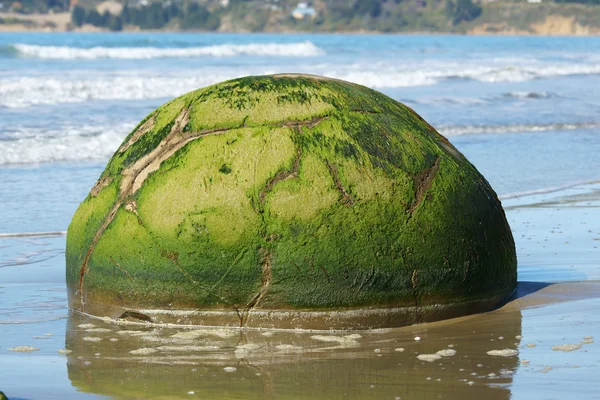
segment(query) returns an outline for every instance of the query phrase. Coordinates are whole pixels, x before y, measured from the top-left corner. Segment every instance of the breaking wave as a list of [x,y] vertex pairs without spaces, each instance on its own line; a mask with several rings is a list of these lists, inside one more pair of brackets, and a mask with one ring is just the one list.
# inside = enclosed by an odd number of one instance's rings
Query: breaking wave
[[[503,69],[479,66],[461,68],[454,65],[435,65],[427,69],[404,66],[351,64],[347,65],[325,64],[312,65],[298,65],[294,67],[295,71],[289,71],[290,67],[276,66],[269,68],[263,67],[225,68],[220,69],[208,68],[199,73],[186,70],[177,75],[121,71],[116,74],[87,75],[61,76],[56,75],[44,76],[26,76],[9,79],[0,79],[0,107],[27,107],[40,104],[52,104],[82,102],[90,100],[139,100],[175,97],[194,89],[237,77],[248,75],[257,75],[284,72],[304,72],[328,76],[356,83],[377,89],[410,87],[434,85],[444,80],[453,79],[466,79],[484,82],[512,82],[557,76],[566,76],[572,74],[600,74],[600,65],[565,65],[561,67],[548,66],[543,68],[524,67]],[[553,97],[553,93],[541,92],[515,92],[503,93],[503,99],[543,99]],[[470,99],[469,103],[485,103],[486,99]]]
[[[135,124],[122,124],[115,126],[101,126],[92,128],[74,127],[53,131],[37,129],[31,129],[26,132],[14,133],[11,140],[0,140],[0,165],[29,164],[34,164],[58,162],[89,161],[106,160],[112,155]],[[78,134],[64,134],[69,131],[77,131]]]
[[549,131],[566,131],[590,129],[600,129],[600,122],[585,122],[583,123],[573,123],[569,124],[565,123],[537,124],[493,125],[473,125],[451,126],[439,126],[437,129],[442,135],[451,137],[456,136],[482,134],[495,134],[518,133],[546,132]]
[[0,107],[14,108],[65,103],[78,103],[93,100],[140,100],[173,97],[178,96],[191,90],[209,85],[229,77],[211,74],[202,74],[201,76],[191,77],[161,77],[157,76],[139,77],[126,75],[91,78],[67,79],[52,77],[23,77],[15,79],[0,79]]
[[177,48],[143,47],[99,47],[87,48],[64,46],[47,46],[24,44],[16,44],[12,46],[16,50],[18,55],[29,57],[45,59],[60,59],[64,60],[85,59],[89,60],[102,59],[143,59],[166,58],[213,57],[228,57],[244,55],[253,56],[267,56],[300,57],[320,56],[325,54],[324,50],[318,47],[308,40],[303,42],[283,44],[275,43],[228,44],[199,47]]

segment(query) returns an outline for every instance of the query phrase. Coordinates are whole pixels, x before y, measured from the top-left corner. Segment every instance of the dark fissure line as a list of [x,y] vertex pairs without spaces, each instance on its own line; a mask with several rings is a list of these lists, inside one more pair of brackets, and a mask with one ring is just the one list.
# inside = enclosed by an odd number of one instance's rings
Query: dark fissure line
[[329,163],[329,161],[325,161],[328,169],[337,189],[341,195],[341,202],[346,205],[350,206],[354,205],[354,200],[346,190],[341,181],[337,168],[334,164]]
[[[135,193],[134,186],[139,175],[155,161],[170,152],[174,152],[196,139],[211,135],[222,134],[232,130],[240,129],[246,126],[247,116],[242,122],[240,126],[232,128],[224,128],[212,129],[191,133],[184,133],[183,130],[189,121],[188,119],[190,108],[184,108],[179,115],[169,134],[162,140],[161,144],[167,142],[177,135],[181,135],[183,139],[165,147],[154,156],[145,162],[140,168],[133,170],[130,182],[121,190],[117,200],[94,236],[82,263],[80,270],[79,286],[80,306],[82,310],[85,303],[83,289],[85,277],[88,271],[90,259],[100,238],[108,227],[127,198]],[[287,121],[277,124],[268,124],[250,127],[276,127],[293,128],[298,134],[301,127],[313,128],[324,120],[330,118],[329,114],[304,121]],[[261,192],[259,196],[262,204],[267,192],[272,189],[277,182],[285,179],[276,175]],[[290,175],[297,175],[300,165],[300,159],[303,149],[299,147],[298,155],[295,160]],[[153,128],[150,128],[139,134],[136,140],[144,134]],[[175,262],[185,275],[190,276]],[[144,128],[144,124],[136,133]],[[132,142],[127,148],[136,143]],[[167,161],[168,157],[160,162]]]
[[416,187],[415,199],[409,210],[410,217],[412,216],[416,210],[418,206],[422,203],[425,198],[425,195],[427,191],[431,186],[439,168],[440,157],[437,157],[434,162],[432,167],[425,169],[420,175],[418,181],[418,185],[415,185]]

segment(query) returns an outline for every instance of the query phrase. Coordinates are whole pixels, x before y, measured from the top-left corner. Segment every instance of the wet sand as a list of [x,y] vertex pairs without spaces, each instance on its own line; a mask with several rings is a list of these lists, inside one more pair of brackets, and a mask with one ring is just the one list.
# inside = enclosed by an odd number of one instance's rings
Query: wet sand
[[0,241],[0,389],[11,399],[75,399],[107,396],[120,399],[235,398],[285,399],[334,398],[379,399],[504,399],[599,398],[600,347],[600,183],[503,200],[517,244],[519,259],[519,287],[513,299],[496,311],[434,323],[370,332],[326,332],[206,329],[117,323],[68,312],[66,307],[63,236],[2,237]]

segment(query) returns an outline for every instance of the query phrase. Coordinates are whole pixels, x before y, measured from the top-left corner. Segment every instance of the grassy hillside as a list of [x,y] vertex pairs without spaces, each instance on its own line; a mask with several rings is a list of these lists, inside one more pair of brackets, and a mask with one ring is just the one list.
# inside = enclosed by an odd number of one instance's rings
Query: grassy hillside
[[[76,6],[71,8],[71,23],[64,29],[149,30],[181,30],[239,32],[390,32],[472,33],[481,34],[600,34],[600,0],[579,0],[588,3],[545,1],[541,3],[529,3],[525,0],[500,0],[487,3],[473,0],[315,0],[304,9],[310,11],[301,19],[292,16],[299,3],[295,0],[124,0],[114,1],[80,0]],[[30,0],[21,4],[16,10],[4,9],[12,12],[12,19],[4,18],[5,22],[21,21],[24,29],[41,28],[39,14],[49,10],[64,11],[54,3],[54,9],[48,5]],[[3,19],[0,11],[0,28]],[[37,20],[32,20],[32,14],[36,15]]]

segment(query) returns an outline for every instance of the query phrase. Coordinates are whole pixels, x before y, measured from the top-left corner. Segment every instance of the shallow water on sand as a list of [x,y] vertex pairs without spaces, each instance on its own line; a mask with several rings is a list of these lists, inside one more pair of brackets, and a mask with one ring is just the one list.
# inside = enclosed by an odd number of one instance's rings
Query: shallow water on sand
[[224,329],[136,324],[92,318],[67,311],[64,279],[64,236],[0,237],[0,388],[12,399],[74,399],[106,396],[122,399],[147,398],[163,399],[186,398],[245,399],[249,398],[464,399],[504,399],[597,398],[600,369],[600,298],[599,231],[600,183],[563,189],[563,190],[503,200],[516,239],[519,257],[519,287],[512,301],[496,311],[434,323],[370,332],[322,332]]

